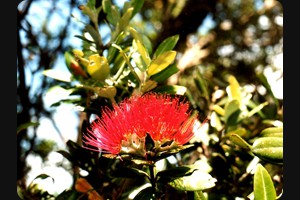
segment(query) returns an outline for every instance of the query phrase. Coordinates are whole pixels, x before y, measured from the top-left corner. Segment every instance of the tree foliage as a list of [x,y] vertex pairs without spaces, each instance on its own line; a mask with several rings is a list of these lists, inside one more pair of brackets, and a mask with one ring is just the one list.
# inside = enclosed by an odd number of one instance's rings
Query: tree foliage
[[[278,1],[238,1],[234,0],[224,1],[188,0],[190,1],[136,0],[126,1],[121,5],[111,0],[89,0],[85,2],[77,2],[73,0],[63,4],[55,1],[46,3],[45,19],[35,24],[35,17],[30,12],[33,6],[42,6],[44,2],[28,0],[19,5],[17,12],[18,43],[17,56],[17,179],[18,194],[23,199],[201,199],[275,199],[281,196],[283,188],[283,98],[274,92],[273,79],[266,75],[271,72],[282,76],[282,69],[275,60],[282,54],[283,37],[282,8]],[[89,126],[94,115],[101,116],[103,111],[136,94],[145,94],[150,92],[170,94],[189,101],[192,110],[198,113],[202,131],[195,132],[195,136],[186,146],[161,154],[151,162],[130,157],[113,155],[90,151],[82,146],[82,136]],[[73,177],[73,185],[59,194],[52,194],[39,188],[35,183],[26,184],[26,179],[31,166],[26,161],[29,155],[38,155],[45,161],[50,151],[59,152],[69,163],[68,171]],[[57,149],[55,142],[38,138],[38,128],[42,119],[47,118],[51,120],[58,133],[63,137],[53,117],[56,109],[63,104],[70,104],[80,108],[77,141],[64,141],[67,149]],[[47,107],[43,97],[50,90],[56,88],[66,91],[69,95]],[[53,30],[50,18],[56,15],[64,16],[62,25]],[[70,38],[80,40],[80,47],[76,47],[70,42]],[[35,179],[44,179],[49,178],[48,174],[41,174]],[[67,69],[67,73],[60,71],[56,66]],[[153,141],[146,138],[146,143],[153,146]],[[88,175],[81,175],[80,170],[88,171]],[[80,31],[74,33],[74,28]]]

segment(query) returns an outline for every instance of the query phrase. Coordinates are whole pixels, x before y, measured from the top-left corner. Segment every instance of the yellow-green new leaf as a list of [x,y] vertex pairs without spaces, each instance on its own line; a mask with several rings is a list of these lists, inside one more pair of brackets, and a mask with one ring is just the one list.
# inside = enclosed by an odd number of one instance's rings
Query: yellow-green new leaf
[[160,55],[154,60],[152,62],[148,68],[148,75],[151,76],[158,73],[163,70],[171,64],[173,63],[176,57],[176,51],[169,51],[165,52]]
[[244,139],[237,134],[233,133],[229,133],[231,134],[228,134],[228,138],[234,143],[239,146],[247,150],[251,150],[251,145],[247,143]]
[[276,198],[276,191],[272,180],[271,177],[266,169],[260,164],[258,164],[256,170],[254,174],[254,200],[275,200]]
[[229,84],[229,85],[226,89],[227,92],[230,100],[235,99],[240,103],[242,99],[241,90],[240,86],[238,82],[234,76],[229,76],[228,80]]

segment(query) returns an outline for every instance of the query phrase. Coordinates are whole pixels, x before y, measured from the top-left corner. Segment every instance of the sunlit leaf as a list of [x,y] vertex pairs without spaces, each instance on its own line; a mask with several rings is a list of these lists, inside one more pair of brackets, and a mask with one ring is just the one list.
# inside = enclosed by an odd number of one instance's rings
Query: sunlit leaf
[[261,131],[260,136],[265,137],[283,137],[283,127],[281,126],[279,127],[272,127],[266,128]]
[[119,11],[116,6],[111,4],[111,0],[103,0],[102,3],[103,10],[107,15],[107,20],[114,26],[116,26],[118,21],[120,20],[120,15]]
[[141,41],[134,39],[133,42],[133,46],[137,46],[136,47],[141,56],[143,63],[142,61],[144,68],[148,66],[150,64],[151,60],[147,51],[143,44],[142,45]]
[[220,119],[216,113],[216,112],[213,111],[210,117],[210,122],[211,126],[215,128],[219,131],[222,130],[223,127]]
[[216,104],[214,105],[213,105],[212,109],[217,113],[222,116],[226,115],[225,114],[225,110],[220,106]]
[[283,164],[283,138],[281,137],[263,137],[256,139],[252,145],[252,152],[258,157],[269,162],[279,164]]
[[160,72],[152,76],[151,75],[151,79],[159,83],[161,83],[168,79],[171,76],[179,71],[179,70],[176,64],[171,64],[171,65]]
[[275,200],[276,198],[276,191],[271,177],[266,169],[259,163],[254,174],[254,200]]
[[174,180],[169,182],[169,186],[170,185],[173,187],[178,190],[187,191],[196,191],[203,190],[211,188],[215,186],[216,179],[212,177],[209,173],[204,172],[200,170],[196,170],[190,175],[175,179]]
[[101,49],[102,41],[101,37],[99,33],[92,25],[88,24],[86,25],[84,30],[90,34],[90,35],[93,39],[95,44],[96,44],[96,48],[97,50]]
[[179,39],[179,35],[176,35],[169,37],[164,40],[159,45],[154,53],[153,58],[154,59],[163,53],[171,50],[175,47]]
[[158,73],[163,70],[171,64],[173,63],[176,57],[176,51],[168,51],[161,54],[151,62],[150,66],[148,67],[148,71],[147,71],[149,76],[151,76]]
[[227,92],[230,100],[236,99],[234,100],[237,100],[240,104],[242,100],[241,90],[240,86],[238,82],[234,76],[229,76],[228,80],[229,84],[229,85],[226,89]]
[[270,103],[267,102],[263,102],[265,103],[262,103],[254,108],[250,111],[247,113],[247,117],[250,117],[261,110],[262,109],[267,105]]
[[133,18],[141,9],[144,3],[144,0],[131,0],[130,2],[131,6],[135,9],[133,9],[131,18]]
[[230,116],[231,117],[235,112],[239,111],[240,103],[238,100],[234,99],[232,100],[227,104],[225,106],[224,111],[225,109],[224,118],[227,123],[228,121]]
[[228,137],[232,142],[241,147],[247,150],[251,150],[251,145],[247,143],[244,139],[237,134],[233,133],[228,134],[226,137]]
[[157,88],[157,82],[152,80],[148,80],[147,82],[146,80],[146,83],[142,85],[141,92],[144,93],[149,91],[155,88],[156,86]]
[[108,98],[113,101],[115,100],[113,100],[117,93],[117,89],[113,86],[107,86],[105,87],[100,87],[94,88],[97,90],[95,90],[98,95],[102,97]]
[[201,190],[199,191],[195,191],[194,194],[194,200],[207,200],[207,199]]
[[173,178],[182,177],[188,175],[189,175],[195,171],[196,169],[192,167],[186,166],[182,166],[178,167],[175,167],[171,168],[161,171],[158,172],[156,176],[158,177],[167,178]]
[[72,80],[72,75],[70,73],[61,71],[59,70],[52,69],[48,69],[43,71],[43,75],[50,77],[57,80],[67,82],[71,82]]
[[188,89],[184,86],[176,85],[163,85],[165,86],[160,86],[155,89],[156,92],[162,93],[175,94],[180,95],[184,95],[187,90]]
[[151,60],[149,54],[149,53],[145,47],[144,43],[143,45],[143,40],[142,38],[134,28],[130,27],[129,30],[130,32],[133,36],[134,37],[133,44],[137,46],[137,49],[141,56],[145,64],[145,66],[148,66],[150,64]]
[[114,36],[118,35],[121,31],[124,31],[128,25],[132,15],[133,10],[132,6],[130,9],[129,7],[123,15],[122,15],[120,19],[117,23],[116,29],[114,33],[113,31],[112,40],[116,37]]
[[229,135],[232,134],[236,134],[240,136],[241,137],[247,137],[248,135],[248,133],[246,129],[242,127],[239,127],[225,134]]
[[154,200],[155,198],[155,192],[153,188],[151,186],[147,185],[147,187],[143,188],[138,193],[133,199],[134,200]]

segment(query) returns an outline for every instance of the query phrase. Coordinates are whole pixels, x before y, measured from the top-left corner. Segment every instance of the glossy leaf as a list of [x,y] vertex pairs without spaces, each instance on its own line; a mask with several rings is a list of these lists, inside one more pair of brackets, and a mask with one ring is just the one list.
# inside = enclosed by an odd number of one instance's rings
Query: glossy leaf
[[152,187],[150,186],[148,187],[147,187],[141,190],[133,199],[134,200],[153,200],[155,199],[155,195]]
[[260,164],[258,164],[256,170],[254,174],[254,200],[275,200],[276,198],[276,191],[274,187],[273,181],[272,181],[271,177],[266,169]]
[[228,80],[229,84],[229,85],[226,89],[227,92],[230,100],[236,99],[234,100],[237,100],[240,104],[242,100],[242,98],[240,86],[238,82],[234,76],[229,76]]
[[215,186],[216,179],[214,178],[209,174],[200,170],[196,170],[190,175],[175,179],[168,184],[178,190],[187,191],[196,191],[203,190],[211,188]]
[[160,72],[173,63],[176,57],[176,51],[168,51],[163,53],[153,60],[148,68],[148,75],[151,76]]
[[167,79],[171,76],[179,71],[179,69],[178,69],[176,64],[171,64],[171,65],[160,72],[152,76],[151,75],[151,79],[159,83],[161,83]]
[[196,169],[192,167],[186,166],[182,166],[178,167],[175,167],[161,171],[158,172],[157,175],[159,177],[173,179],[173,178],[182,177],[190,174],[193,173]]
[[132,17],[131,18],[135,16],[141,9],[144,4],[144,0],[131,0],[130,3],[133,8],[134,8],[132,13]]
[[141,56],[143,61],[144,61],[146,67],[147,66],[150,64],[151,60],[149,54],[149,53],[145,47],[144,43],[143,45],[143,40],[141,36],[139,34],[134,28],[130,27],[129,29],[131,34],[132,34],[134,38],[133,43],[133,44],[137,46],[137,49]]
[[219,117],[216,113],[216,112],[213,111],[210,117],[210,122],[211,126],[215,128],[219,131],[222,130],[223,127],[221,121]]
[[224,114],[224,118],[227,123],[228,121],[230,116],[232,116],[232,114],[239,110],[240,104],[240,102],[238,100],[234,99],[233,100],[229,102],[229,103],[225,105],[224,112],[225,110]]
[[195,191],[194,194],[194,200],[207,200],[207,199],[204,195],[202,191]]
[[247,150],[251,150],[251,145],[246,142],[242,137],[237,134],[233,133],[229,134],[226,136],[229,137],[230,140],[237,145]]
[[263,137],[283,137],[283,128],[282,126],[280,127],[270,127],[265,129],[261,131],[260,135]]
[[155,90],[156,92],[163,93],[173,94],[184,95],[187,89],[186,87],[178,85],[166,85],[158,87]]
[[255,155],[264,160],[268,161],[272,163],[282,164],[283,162],[283,138],[279,137],[263,137],[256,139],[252,145],[252,151]]
[[100,54],[95,54],[90,56],[89,57],[89,64],[87,67],[87,71],[91,77],[97,80],[104,81],[109,74],[110,72],[110,68],[107,59],[103,56],[98,55]]
[[176,35],[169,37],[164,40],[159,45],[154,53],[153,58],[154,59],[163,53],[171,50],[175,47],[179,39],[179,35]]

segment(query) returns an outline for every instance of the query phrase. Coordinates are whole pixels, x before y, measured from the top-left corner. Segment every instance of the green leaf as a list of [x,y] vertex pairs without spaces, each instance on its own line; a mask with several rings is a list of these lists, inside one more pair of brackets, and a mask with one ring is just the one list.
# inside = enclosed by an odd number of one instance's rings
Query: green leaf
[[155,90],[156,92],[163,93],[173,94],[184,95],[187,89],[185,86],[175,85],[162,85],[164,86],[157,87]]
[[262,103],[254,108],[250,111],[247,113],[247,117],[250,117],[261,110],[262,109],[267,105],[270,103],[267,102],[263,102],[265,103]]
[[120,19],[117,23],[116,29],[112,36],[112,40],[114,40],[115,36],[117,36],[120,32],[125,30],[128,25],[132,15],[133,9],[132,7],[128,9],[127,10],[124,14],[125,15],[122,15]]
[[273,183],[271,177],[266,169],[260,164],[258,164],[256,170],[254,174],[254,200],[275,200],[276,198],[276,191]]
[[202,74],[200,71],[200,68],[197,68],[196,75],[196,79],[195,77],[194,81],[196,85],[199,90],[199,92],[200,90],[202,95],[206,100],[210,100],[210,95],[208,89],[207,83]]
[[176,51],[168,51],[163,53],[153,60],[148,68],[148,75],[151,76],[160,72],[173,63],[176,57]]
[[145,188],[140,191],[133,199],[134,200],[154,200],[155,198],[155,194],[152,187],[150,186],[149,186]]
[[203,190],[211,188],[215,186],[216,179],[214,178],[209,174],[200,170],[196,170],[190,175],[175,179],[169,182],[169,185],[173,187],[178,190],[187,191],[196,191]]
[[194,200],[207,200],[207,199],[204,195],[202,191],[195,191],[194,194]]
[[188,175],[189,175],[195,171],[196,169],[192,167],[186,166],[182,166],[178,167],[175,167],[161,171],[158,172],[156,176],[163,178],[171,179],[181,177]]
[[[109,63],[112,63],[114,58],[116,58],[117,54],[118,56],[119,54],[117,50],[114,46],[111,45],[108,50],[108,52],[107,59]],[[114,44],[118,45],[122,42],[123,42],[126,37],[126,33],[123,31],[124,32],[119,33],[113,42]]]
[[232,142],[241,147],[247,150],[251,150],[251,147],[253,147],[249,144],[241,137],[238,134],[232,133],[229,134],[225,137],[228,137]]
[[236,112],[239,111],[240,104],[238,100],[234,99],[232,100],[227,104],[225,105],[224,112],[225,110],[224,117],[225,120],[228,124],[229,118],[230,117]]
[[277,164],[283,164],[283,138],[279,137],[263,137],[256,139],[252,145],[252,152],[258,157],[266,161]]
[[84,29],[84,31],[86,31],[90,34],[93,39],[95,44],[96,44],[96,49],[99,50],[103,47],[100,46],[102,45],[102,41],[101,37],[99,33],[94,27],[89,24],[87,24]]
[[38,122],[29,122],[27,123],[22,124],[17,127],[17,134],[21,131],[27,129],[27,128],[33,126],[37,126],[41,124]]
[[54,182],[54,179],[48,175],[46,174],[41,174],[37,176],[33,179],[35,180],[41,178],[39,179],[44,179],[51,178],[52,182]]
[[171,76],[179,71],[179,69],[178,69],[176,64],[171,64],[171,65],[160,72],[152,76],[151,75],[151,79],[159,83],[161,83],[167,79]]
[[282,126],[280,127],[272,127],[266,128],[261,131],[260,136],[265,137],[283,137],[283,128]]
[[131,18],[133,18],[141,9],[144,3],[144,0],[132,0],[130,3],[133,8],[134,8],[132,14]]
[[169,37],[166,39],[161,43],[159,45],[154,53],[153,58],[155,58],[162,54],[162,53],[172,50],[176,45],[179,39],[179,35],[176,35]]
[[144,43],[143,42],[142,36],[138,34],[138,33],[134,28],[130,27],[129,30],[131,34],[132,34],[134,39],[133,42],[133,46],[136,46],[138,51],[139,52],[141,56],[143,61],[144,61],[145,65],[144,65],[145,67],[149,65],[151,61],[149,54],[149,53],[145,47]]
[[256,76],[260,79],[260,80],[265,88],[266,88],[267,92],[267,94],[270,94],[272,98],[272,99],[278,107],[279,103],[278,100],[275,96],[269,83],[268,82],[267,78],[266,77],[263,73],[261,73]]
[[143,93],[145,93],[155,88],[156,86],[157,88],[157,82],[152,80],[150,80],[146,81],[142,86],[141,91]]
[[240,104],[242,100],[241,90],[240,86],[238,82],[234,76],[230,75],[228,79],[229,85],[226,89],[227,93],[228,93],[229,99],[233,100],[234,99],[238,101],[239,103]]
[[76,200],[80,199],[80,198],[82,195],[82,193],[80,193],[74,190],[66,190],[68,191],[64,191],[58,195],[55,199],[56,200]]
[[120,13],[117,8],[116,6],[111,4],[111,0],[103,0],[102,3],[103,10],[107,15],[107,19],[109,22],[110,23],[114,26],[116,26],[118,21],[120,20]]

